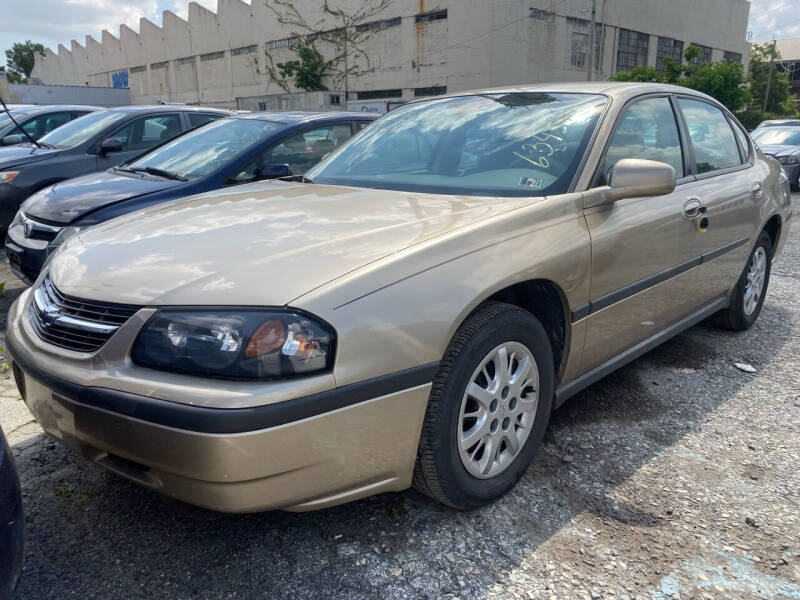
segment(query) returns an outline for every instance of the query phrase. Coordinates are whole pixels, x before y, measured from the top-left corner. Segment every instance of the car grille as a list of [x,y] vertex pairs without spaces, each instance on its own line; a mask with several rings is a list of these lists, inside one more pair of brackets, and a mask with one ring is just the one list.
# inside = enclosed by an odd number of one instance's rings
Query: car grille
[[47,274],[42,282],[34,291],[34,296],[29,309],[30,323],[40,338],[49,343],[67,349],[80,352],[93,352],[100,348],[139,308],[135,306],[88,301],[67,297],[57,290]]
[[45,223],[32,218],[21,212],[21,219],[25,237],[39,240],[50,241],[54,240],[62,228],[62,226]]

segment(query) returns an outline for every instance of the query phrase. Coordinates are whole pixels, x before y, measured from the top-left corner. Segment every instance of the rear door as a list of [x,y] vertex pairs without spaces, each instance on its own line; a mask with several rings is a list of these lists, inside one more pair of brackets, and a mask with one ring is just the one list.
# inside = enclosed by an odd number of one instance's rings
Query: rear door
[[674,103],[667,94],[637,98],[622,109],[594,182],[595,186],[605,184],[612,165],[624,158],[656,160],[672,165],[676,170],[677,186],[672,194],[654,197],[629,198],[584,211],[592,242],[590,304],[577,308],[573,319],[588,316],[583,368],[587,370],[602,363],[694,311],[701,302],[696,286],[695,270],[698,265],[693,239],[696,234],[695,224],[683,217],[686,189],[695,179],[688,174],[688,164]]
[[698,181],[687,187],[686,202],[698,207],[698,213],[689,215],[696,228],[695,242],[697,254],[702,256],[702,264],[698,273],[697,286],[704,299],[709,300],[728,293],[740,276],[755,237],[759,223],[762,198],[761,185],[753,159],[753,151],[746,136],[740,131],[742,142],[737,141],[737,136],[730,120],[720,108],[710,102],[695,97],[679,97],[677,101],[686,131],[689,147],[690,163]]
[[337,122],[313,127],[287,137],[266,152],[264,158],[264,164],[288,164],[292,170],[292,175],[302,175],[326,156],[352,137],[353,133],[350,122]]

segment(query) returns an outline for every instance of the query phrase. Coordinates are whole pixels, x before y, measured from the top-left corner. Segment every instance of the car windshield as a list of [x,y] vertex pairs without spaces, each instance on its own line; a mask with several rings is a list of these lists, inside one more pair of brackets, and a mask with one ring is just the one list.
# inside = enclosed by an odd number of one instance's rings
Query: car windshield
[[103,130],[126,117],[128,113],[120,111],[98,111],[79,117],[43,136],[39,141],[60,148],[74,147],[87,141]]
[[[1,131],[14,123],[12,121],[9,117],[9,113],[4,111],[0,113],[0,131]],[[23,117],[29,113],[25,111],[21,111],[11,110],[10,113],[18,122]]]
[[127,168],[144,170],[148,168],[156,168],[187,179],[195,179],[210,173],[231,160],[244,150],[285,126],[283,123],[258,119],[222,119],[203,126],[158,148],[129,164]]
[[306,174],[315,183],[447,194],[493,196],[538,196],[563,193],[568,190],[601,112],[607,102],[605,97],[592,94],[516,92],[477,95],[437,99],[400,107],[387,114]]
[[770,128],[757,131],[752,134],[753,139],[761,145],[800,145],[800,127],[794,127],[790,128]]

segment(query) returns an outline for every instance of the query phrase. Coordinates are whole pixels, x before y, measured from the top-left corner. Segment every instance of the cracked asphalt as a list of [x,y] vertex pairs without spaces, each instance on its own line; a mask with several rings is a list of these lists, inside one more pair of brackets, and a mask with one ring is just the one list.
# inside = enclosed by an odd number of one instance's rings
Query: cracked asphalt
[[[751,332],[735,335],[702,323],[592,386],[555,413],[543,447],[519,486],[496,504],[473,512],[456,512],[412,491],[384,495],[314,513],[217,514],[164,498],[81,460],[44,435],[19,398],[6,366],[0,375],[0,422],[13,448],[23,485],[27,540],[24,572],[17,599],[68,598],[289,598],[293,599],[496,598],[685,598],[800,598],[800,339],[800,232],[796,223],[773,276],[762,314]],[[2,316],[22,288],[3,261],[0,271],[6,294],[0,300]],[[735,363],[750,364],[756,372],[743,372]]]

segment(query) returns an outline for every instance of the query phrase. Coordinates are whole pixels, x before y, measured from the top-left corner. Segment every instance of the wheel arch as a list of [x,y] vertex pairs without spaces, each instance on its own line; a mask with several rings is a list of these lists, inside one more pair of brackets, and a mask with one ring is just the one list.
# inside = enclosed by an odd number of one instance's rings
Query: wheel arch
[[775,214],[769,218],[762,229],[764,231],[770,236],[773,250],[777,249],[782,231],[782,220],[779,214]]
[[516,306],[530,313],[539,320],[544,328],[553,349],[554,369],[556,383],[560,380],[566,361],[569,348],[570,334],[569,305],[565,294],[558,284],[548,279],[532,279],[513,284],[495,291],[478,303],[476,307],[459,323],[459,327],[475,311],[492,302],[502,302]]

